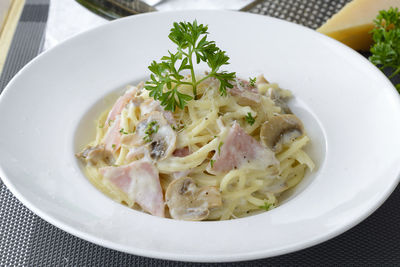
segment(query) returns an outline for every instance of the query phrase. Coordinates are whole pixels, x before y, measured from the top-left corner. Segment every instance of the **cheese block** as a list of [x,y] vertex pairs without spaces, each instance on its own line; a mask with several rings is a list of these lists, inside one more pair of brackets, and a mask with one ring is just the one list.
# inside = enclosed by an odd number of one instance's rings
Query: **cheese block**
[[396,7],[400,9],[400,0],[353,0],[342,8],[342,9],[317,30],[319,32],[327,35],[357,50],[368,51],[372,43],[372,37],[369,32],[374,28],[373,21],[381,10],[387,10],[391,7]]

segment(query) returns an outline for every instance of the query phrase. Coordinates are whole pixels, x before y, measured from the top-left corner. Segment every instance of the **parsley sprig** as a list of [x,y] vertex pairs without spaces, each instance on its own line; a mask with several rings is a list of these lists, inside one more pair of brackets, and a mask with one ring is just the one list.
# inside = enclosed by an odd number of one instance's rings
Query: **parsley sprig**
[[245,117],[245,120],[251,125],[253,125],[255,123],[255,119],[249,111]]
[[221,148],[224,143],[222,142],[220,142],[218,146],[218,154],[219,156],[221,152]]
[[158,121],[151,121],[147,126],[145,130],[145,137],[144,135],[143,140],[147,143],[151,142],[152,140],[152,135],[158,132],[159,126],[157,122]]
[[[379,67],[382,71],[387,70],[393,70],[392,74],[388,77],[390,79],[400,75],[400,13],[397,8],[391,8],[388,10],[381,10],[374,21],[375,27],[372,31],[372,36],[374,44],[369,51],[373,54],[368,58],[371,62]],[[400,83],[395,86],[400,93]]]
[[261,209],[268,211],[276,207],[275,206],[275,205],[271,203],[265,202],[264,201],[264,205],[258,207]]
[[121,128],[119,132],[122,134],[127,134],[129,133],[125,131],[124,128]]
[[249,82],[250,86],[254,87],[256,83],[256,77],[253,78],[249,77]]
[[211,168],[213,168],[213,166],[215,162],[216,161],[212,159],[211,158],[210,163]]
[[[236,76],[235,72],[220,71],[221,66],[229,64],[229,58],[224,51],[217,47],[214,41],[207,41],[208,31],[208,25],[198,24],[195,20],[193,23],[185,22],[174,23],[169,35],[169,39],[177,45],[177,51],[173,53],[168,51],[169,55],[161,58],[161,62],[153,61],[148,68],[152,72],[150,76],[150,80],[146,82],[145,89],[150,91],[149,95],[155,99],[160,101],[165,110],[175,111],[176,107],[183,109],[187,102],[193,99],[197,99],[197,86],[203,81],[211,77],[219,80],[220,84],[219,91],[221,95],[227,95],[226,89],[234,87],[229,81],[233,81]],[[195,65],[201,62],[206,62],[211,69],[206,76],[196,81],[195,70]],[[193,89],[193,95],[184,94],[179,91],[179,86],[184,84],[191,85]],[[185,80],[184,71],[190,71],[191,81]]]

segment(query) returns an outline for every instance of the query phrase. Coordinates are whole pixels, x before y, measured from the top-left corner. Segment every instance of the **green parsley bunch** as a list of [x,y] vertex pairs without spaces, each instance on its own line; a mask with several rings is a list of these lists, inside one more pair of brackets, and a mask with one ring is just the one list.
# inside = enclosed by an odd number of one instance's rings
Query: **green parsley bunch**
[[[372,63],[379,67],[382,71],[387,70],[393,70],[392,74],[388,77],[391,79],[400,74],[400,14],[397,8],[391,8],[388,10],[381,10],[374,21],[375,27],[372,31],[372,36],[374,44],[369,51],[373,54],[368,58]],[[400,92],[400,83],[396,85],[396,89]]]
[[[197,86],[206,79],[212,77],[220,81],[219,91],[221,95],[226,95],[226,89],[234,87],[229,81],[233,81],[236,76],[235,72],[220,71],[221,66],[229,64],[229,58],[224,51],[217,47],[214,41],[207,41],[208,29],[208,25],[198,24],[196,20],[192,23],[186,22],[174,23],[169,35],[169,39],[177,45],[177,51],[174,53],[168,51],[169,55],[161,58],[161,62],[153,61],[148,68],[152,72],[150,76],[150,80],[146,82],[145,89],[150,91],[149,95],[155,99],[160,101],[165,110],[175,111],[176,107],[183,109],[188,100],[197,99]],[[196,80],[195,73],[195,63],[199,64],[201,62],[206,62],[211,69],[206,76],[199,80]],[[193,95],[189,95],[179,92],[179,86],[183,84],[191,85],[193,89]],[[190,71],[191,77],[191,82],[184,79],[183,71]]]

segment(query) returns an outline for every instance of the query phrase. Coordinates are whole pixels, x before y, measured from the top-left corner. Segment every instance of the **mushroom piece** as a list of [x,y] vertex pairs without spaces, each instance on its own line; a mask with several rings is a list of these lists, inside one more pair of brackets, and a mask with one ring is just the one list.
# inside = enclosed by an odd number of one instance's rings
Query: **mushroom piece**
[[111,153],[106,150],[105,151],[105,147],[102,143],[102,145],[92,146],[88,146],[83,150],[79,153],[75,154],[75,156],[85,163],[88,164],[96,165],[99,161],[102,161],[106,163],[112,163],[113,159],[113,157]]
[[279,88],[275,88],[271,87],[266,91],[266,95],[269,96],[277,106],[281,107],[282,111],[282,113],[289,114],[293,113],[292,112],[289,107],[287,103],[287,102],[292,96],[291,92],[290,91]]
[[175,132],[168,123],[162,113],[157,111],[154,111],[144,116],[143,120],[140,120],[136,127],[135,134],[122,135],[121,143],[127,145],[134,146],[136,147],[145,145],[148,148],[151,159],[157,160],[165,158],[172,154],[175,149],[176,141],[176,134]]
[[165,195],[166,199],[166,203],[168,206],[171,217],[175,219],[193,221],[198,221],[206,219],[210,213],[209,209],[217,207],[222,205],[222,199],[219,191],[214,187],[209,186],[198,188],[193,179],[186,177],[184,177],[173,181],[169,184]]
[[304,132],[304,128],[302,123],[299,118],[292,114],[285,114],[281,115],[274,116],[264,123],[261,127],[260,134],[260,138],[263,144],[275,152],[279,152],[282,150],[282,146],[292,140],[302,136]]
[[257,86],[261,84],[266,84],[270,83],[268,81],[264,76],[265,75],[259,75],[256,79],[256,83],[255,83]]
[[152,99],[148,99],[146,100],[140,104],[140,113],[142,117],[154,111],[156,111],[161,112],[170,125],[176,125],[176,122],[172,112],[164,110],[159,101]]

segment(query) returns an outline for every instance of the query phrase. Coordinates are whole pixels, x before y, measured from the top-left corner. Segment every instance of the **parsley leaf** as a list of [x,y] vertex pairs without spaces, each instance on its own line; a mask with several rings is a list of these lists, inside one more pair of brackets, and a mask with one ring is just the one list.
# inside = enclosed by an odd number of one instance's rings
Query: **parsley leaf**
[[259,206],[259,208],[264,210],[268,211],[276,207],[274,206],[276,205],[266,202],[265,201],[263,206]]
[[210,163],[211,168],[213,168],[213,167],[215,160],[212,160],[211,158]]
[[256,77],[252,78],[250,76],[249,80],[250,86],[254,87],[256,82]]
[[255,119],[249,111],[246,117],[245,115],[245,120],[251,125],[253,125],[255,123]]
[[218,155],[220,155],[220,150],[222,146],[224,143],[222,142],[220,142],[218,146]]
[[[233,72],[220,71],[221,66],[229,64],[229,58],[224,51],[217,47],[214,41],[207,41],[208,31],[208,25],[199,24],[195,21],[191,22],[175,22],[170,30],[169,39],[178,46],[176,52],[168,51],[168,55],[161,58],[160,62],[153,61],[148,68],[151,71],[150,80],[146,82],[145,89],[151,92],[148,94],[155,99],[160,101],[165,110],[175,111],[176,107],[183,109],[188,101],[193,99],[197,99],[197,86],[206,79],[211,77],[219,80],[220,84],[219,90],[221,95],[227,95],[226,89],[234,86],[230,83],[237,75]],[[194,66],[204,61],[211,69],[206,76],[199,80],[196,80]],[[181,93],[178,89],[181,84],[191,85],[193,90],[193,95]],[[191,82],[185,80],[183,73],[185,70],[190,71],[191,77]]]
[[127,134],[129,133],[125,131],[124,128],[121,128],[119,132],[122,134]]
[[151,121],[147,126],[145,132],[146,135],[143,138],[143,140],[147,143],[152,141],[152,136],[153,134],[158,132],[159,126],[157,121]]
[[[369,58],[369,60],[383,71],[386,70],[391,70],[393,71],[389,78],[390,79],[400,75],[400,13],[397,8],[391,8],[388,10],[381,10],[374,21],[375,27],[371,32],[374,43],[370,50],[372,54]],[[396,85],[396,87],[400,94],[400,83]]]

